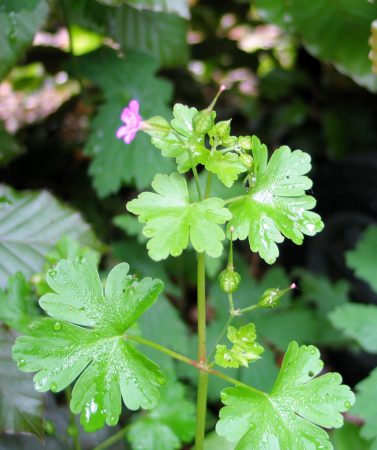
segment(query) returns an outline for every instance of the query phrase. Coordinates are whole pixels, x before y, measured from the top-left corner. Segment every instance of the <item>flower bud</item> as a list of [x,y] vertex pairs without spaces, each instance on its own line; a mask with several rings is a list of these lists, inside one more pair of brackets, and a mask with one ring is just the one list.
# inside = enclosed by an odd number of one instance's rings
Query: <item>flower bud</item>
[[241,280],[241,277],[239,273],[228,267],[220,273],[218,278],[220,286],[221,289],[226,293],[231,293],[235,292],[238,288],[240,284]]
[[240,156],[243,163],[246,168],[249,169],[252,167],[253,161],[253,157],[249,154],[244,154],[243,152]]
[[212,129],[214,125],[214,121],[216,114],[214,111],[202,110],[204,111],[200,111],[194,116],[193,121],[194,132],[201,135],[207,133]]
[[251,136],[239,136],[238,141],[238,142],[242,149],[247,150],[251,150],[252,148],[252,140]]

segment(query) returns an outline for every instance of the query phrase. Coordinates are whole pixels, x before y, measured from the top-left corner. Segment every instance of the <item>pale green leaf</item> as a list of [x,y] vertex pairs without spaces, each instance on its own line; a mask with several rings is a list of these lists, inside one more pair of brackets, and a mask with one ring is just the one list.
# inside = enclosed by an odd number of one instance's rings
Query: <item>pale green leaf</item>
[[62,236],[66,235],[77,239],[81,242],[97,247],[99,244],[89,226],[78,213],[57,201],[52,195],[45,191],[19,193],[1,184],[0,189],[0,196],[3,195],[11,200],[10,204],[3,205],[0,209],[0,233],[1,237],[0,248],[0,285],[5,286],[9,276],[19,271],[28,277],[41,270],[43,266],[45,256]]
[[281,450],[301,450],[332,449],[327,433],[319,427],[332,428],[338,428],[344,423],[341,413],[349,409],[354,401],[354,395],[347,386],[341,384],[341,376],[336,373],[329,373],[316,377],[321,371],[323,366],[318,349],[312,346],[300,346],[292,341],[285,355],[280,372],[270,394],[265,393],[246,386],[238,386],[224,389],[222,393],[222,401],[226,406],[220,410],[220,419],[216,427],[217,434],[225,437],[231,442],[237,442],[235,450],[268,450],[272,449]]
[[4,78],[10,70],[17,62],[24,52],[32,43],[35,34],[46,19],[48,12],[48,4],[46,0],[2,0],[0,4],[0,79]]
[[376,258],[377,252],[377,226],[370,226],[363,234],[361,238],[358,242],[355,249],[350,251],[346,252],[346,260],[348,267],[354,270],[357,277],[358,277],[367,283],[377,292],[377,262]]
[[333,444],[335,450],[372,450],[369,442],[365,441],[360,435],[360,427],[354,424],[346,421],[342,428],[333,430],[331,434],[331,440]]
[[205,164],[205,168],[210,172],[215,173],[219,179],[226,187],[230,188],[238,178],[239,174],[245,172],[247,169],[242,161],[241,157],[234,153],[228,153],[224,154],[219,151],[213,151],[209,156]]
[[161,12],[175,14],[187,19],[190,17],[188,2],[187,0],[123,0],[128,4],[133,7],[140,10],[149,10],[157,12]]
[[126,208],[131,212],[138,215],[140,222],[145,223],[143,234],[150,239],[147,244],[150,257],[156,261],[167,258],[169,254],[176,256],[180,255],[190,242],[197,252],[204,252],[213,257],[219,257],[223,249],[222,241],[225,236],[223,230],[219,225],[230,219],[230,212],[224,207],[224,201],[218,198],[211,198],[194,203],[190,203],[188,193],[186,180],[176,172],[169,176],[157,174],[152,182],[152,186],[156,193],[146,192],[140,194],[138,198],[128,203]]
[[258,253],[269,264],[274,263],[279,253],[276,243],[282,243],[285,237],[297,244],[302,244],[304,235],[312,236],[322,230],[323,224],[318,214],[310,211],[315,205],[315,198],[305,195],[305,191],[311,188],[312,184],[311,180],[304,175],[311,169],[310,156],[300,150],[291,151],[286,145],[274,151],[269,162],[267,163],[268,152],[266,146],[261,144],[257,138],[253,135],[253,145],[254,171],[255,183],[249,194],[242,196],[231,203],[229,208],[233,216],[227,228],[234,227],[233,238],[243,240],[248,237],[251,250]]
[[18,273],[10,277],[9,276],[7,291],[0,289],[0,320],[9,327],[21,332],[26,332],[29,325],[32,320],[38,316],[36,306],[31,295],[30,285],[26,281],[22,273]]
[[42,418],[43,410],[43,400],[42,395],[35,391],[33,387],[32,378],[29,374],[21,373],[12,359],[12,354],[11,350],[15,337],[12,333],[5,331],[0,325],[0,432],[11,433],[29,433],[34,434],[40,438],[43,438],[43,422]]
[[330,312],[329,317],[333,325],[344,333],[344,335],[355,340],[366,352],[377,353],[377,307],[373,305],[353,304],[346,304],[348,305],[341,306]]
[[128,274],[129,266],[125,263],[115,266],[109,274],[103,290],[96,267],[92,262],[81,257],[74,261],[63,260],[46,275],[50,287],[56,292],[47,294],[40,299],[40,305],[52,317],[33,322],[30,326],[29,335],[18,338],[13,349],[13,359],[18,362],[20,370],[27,372],[37,372],[34,377],[35,387],[40,393],[49,390],[56,392],[61,391],[78,378],[72,392],[71,408],[74,413],[81,413],[81,423],[87,431],[93,431],[105,425],[115,425],[118,421],[121,410],[121,397],[129,409],[135,410],[141,407],[146,409],[154,407],[159,397],[158,386],[164,382],[164,377],[158,366],[135,349],[124,334],[144,312],[153,304],[163,288],[163,282],[148,278],[138,281]]
[[136,419],[135,423],[131,424],[128,434],[128,438],[131,443],[131,447],[136,450],[173,450],[181,448],[182,443],[191,441],[195,433],[195,407],[193,403],[185,398],[185,390],[183,385],[177,382],[169,383],[161,389],[161,396],[158,405],[150,412]]

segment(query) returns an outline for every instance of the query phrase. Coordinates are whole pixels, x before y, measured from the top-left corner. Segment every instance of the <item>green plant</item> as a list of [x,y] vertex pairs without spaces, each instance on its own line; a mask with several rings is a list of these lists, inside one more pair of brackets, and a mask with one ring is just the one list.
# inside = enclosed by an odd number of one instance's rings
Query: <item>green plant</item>
[[[342,412],[349,410],[354,401],[354,395],[347,386],[342,385],[340,374],[328,373],[318,376],[323,367],[317,347],[290,343],[272,390],[267,394],[215,368],[248,366],[261,358],[264,348],[257,342],[256,327],[248,318],[250,311],[277,307],[282,296],[289,291],[270,287],[261,297],[259,302],[242,307],[237,305],[237,292],[242,278],[235,270],[232,241],[248,239],[250,248],[271,265],[279,254],[278,245],[286,238],[300,245],[305,235],[313,236],[324,228],[319,215],[312,212],[316,200],[305,193],[313,184],[306,175],[311,168],[309,154],[283,146],[274,151],[269,160],[267,147],[255,136],[234,136],[231,132],[231,120],[216,122],[216,97],[209,107],[201,111],[181,104],[174,105],[171,123],[158,115],[144,121],[139,114],[139,104],[135,99],[123,111],[118,137],[129,144],[140,131],[146,132],[164,157],[176,159],[177,171],[170,174],[156,174],[152,183],[153,192],[144,192],[127,204],[127,210],[136,215],[142,224],[150,258],[156,261],[178,256],[191,246],[196,253],[197,265],[197,359],[192,358],[144,337],[136,323],[154,303],[163,289],[163,281],[129,275],[129,265],[123,262],[111,269],[103,289],[94,260],[81,255],[61,260],[48,271],[46,279],[49,289],[38,302],[49,317],[32,322],[26,335],[18,338],[13,348],[13,357],[22,372],[37,372],[33,379],[39,392],[64,390],[77,378],[70,400],[71,412],[81,415],[81,424],[87,432],[118,423],[122,401],[131,410],[150,409],[158,404],[160,386],[168,382],[161,401],[183,397],[159,367],[138,349],[154,349],[198,370],[195,449],[203,450],[206,423],[208,380],[211,375],[234,385],[221,391],[223,405],[216,428],[218,434],[235,443],[237,450],[256,448],[279,448],[284,449],[333,448],[323,428],[341,427],[343,421]],[[214,354],[210,354],[207,344],[206,305],[206,258],[222,258],[225,237],[230,241],[227,267],[219,276],[220,286],[228,296],[228,320],[224,329],[218,336]],[[167,440],[150,437],[140,444],[143,449],[152,442],[162,448],[176,448],[181,440],[189,441],[193,435],[185,427],[192,422],[192,415],[172,417],[163,402],[137,425],[133,425],[129,435],[130,442],[139,442],[139,433],[168,433]],[[244,192],[234,197],[211,197],[214,176],[229,190],[240,175],[244,180]],[[191,172],[197,192],[192,193],[185,175]],[[231,326],[232,321],[242,315],[247,323],[240,327]],[[199,167],[206,178],[204,190],[198,173]],[[232,347],[220,343],[225,332]]]

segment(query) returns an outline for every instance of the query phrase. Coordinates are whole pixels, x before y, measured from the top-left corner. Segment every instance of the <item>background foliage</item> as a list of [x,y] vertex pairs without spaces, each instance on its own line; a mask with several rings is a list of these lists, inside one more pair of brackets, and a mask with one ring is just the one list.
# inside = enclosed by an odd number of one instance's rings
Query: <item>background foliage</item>
[[[115,139],[119,113],[132,97],[140,100],[142,117],[159,114],[169,119],[169,105],[179,101],[206,107],[221,83],[229,88],[219,101],[219,121],[233,117],[232,128],[240,135],[256,134],[274,150],[284,143],[312,154],[314,191],[326,229],[300,247],[284,242],[275,268],[270,268],[257,256],[251,256],[246,241],[236,246],[236,266],[244,281],[236,297],[241,308],[256,302],[267,287],[286,287],[294,280],[300,289],[284,298],[278,311],[256,311],[253,318],[266,351],[251,371],[236,367],[228,373],[263,390],[270,390],[281,363],[281,357],[291,340],[321,347],[326,370],[340,371],[346,383],[356,388],[357,400],[343,428],[330,434],[335,449],[377,448],[376,415],[377,375],[375,370],[377,347],[377,225],[376,179],[377,113],[376,36],[377,2],[364,0],[305,1],[299,0],[233,0],[228,2],[171,0],[1,0],[0,7],[0,172],[2,179],[0,199],[0,449],[44,448],[41,442],[21,432],[45,438],[49,449],[73,448],[78,438],[63,395],[36,394],[30,376],[18,370],[10,355],[14,339],[41,313],[36,298],[49,292],[45,273],[60,259],[84,255],[99,267],[103,278],[116,263],[126,260],[136,275],[163,279],[166,295],[151,307],[138,323],[143,335],[184,354],[195,355],[194,252],[156,263],[149,259],[139,223],[125,209],[124,204],[150,185],[155,173],[172,173],[171,160],[162,157],[141,132],[129,147]],[[148,354],[171,379],[156,408],[147,414],[122,411],[119,427],[129,423],[124,438],[112,448],[179,449],[192,442],[194,425],[193,391],[196,381],[195,372],[152,350]],[[208,346],[212,348],[227,319],[226,300],[215,279],[225,263],[209,258]],[[215,420],[209,419],[206,450],[234,448],[213,432]],[[115,431],[106,427],[95,434],[79,433],[84,448],[92,448]],[[226,384],[216,378],[209,386],[210,408],[215,418],[220,406],[219,394]],[[212,190],[223,193],[221,182],[215,182]],[[236,182],[230,194],[236,196],[241,188]]]

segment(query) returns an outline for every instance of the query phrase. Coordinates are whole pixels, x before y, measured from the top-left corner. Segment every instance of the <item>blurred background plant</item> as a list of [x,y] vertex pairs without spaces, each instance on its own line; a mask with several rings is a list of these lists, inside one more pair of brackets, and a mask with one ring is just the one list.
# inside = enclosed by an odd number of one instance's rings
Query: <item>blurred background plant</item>
[[[125,410],[118,430],[108,428],[87,435],[69,414],[65,397],[37,394],[29,376],[18,371],[10,352],[16,335],[38,314],[37,297],[46,292],[45,271],[60,259],[84,254],[98,263],[104,274],[118,261],[126,260],[136,274],[164,279],[166,295],[139,322],[144,336],[186,354],[195,353],[194,330],[196,314],[193,291],[195,284],[195,253],[157,264],[148,259],[138,221],[125,212],[124,203],[149,185],[155,173],[171,172],[172,167],[141,133],[128,147],[115,138],[119,113],[132,97],[140,100],[142,117],[158,114],[169,117],[169,104],[179,101],[205,108],[221,83],[228,89],[218,102],[219,119],[232,118],[236,134],[256,134],[273,149],[284,143],[312,154],[315,197],[326,229],[299,249],[288,242],[282,246],[279,267],[270,268],[240,244],[236,249],[237,268],[244,280],[238,295],[240,306],[255,302],[267,287],[286,287],[294,280],[300,289],[283,300],[279,311],[252,315],[268,352],[250,371],[234,369],[236,377],[268,390],[277,373],[282,354],[290,340],[320,345],[327,370],[339,370],[347,384],[356,387],[357,401],[341,430],[332,432],[334,449],[376,449],[377,343],[377,125],[377,2],[371,0],[350,1],[260,0],[199,1],[174,0],[0,0],[0,173],[2,181],[0,196],[0,424],[0,449],[46,448],[50,449],[93,448],[108,437],[108,448],[155,449],[189,448],[193,435],[193,387],[196,382],[195,374],[157,353],[152,356],[176,382],[164,394],[160,405],[150,414],[135,414]],[[209,342],[213,345],[226,320],[226,298],[217,285],[217,274],[224,266],[214,259],[209,266]],[[214,420],[209,419],[206,450],[234,448],[213,433]],[[217,414],[222,383],[214,379],[210,385],[210,409]],[[163,408],[166,403],[178,405],[174,417]],[[128,423],[115,442],[111,436]],[[28,434],[46,439],[44,444]]]

